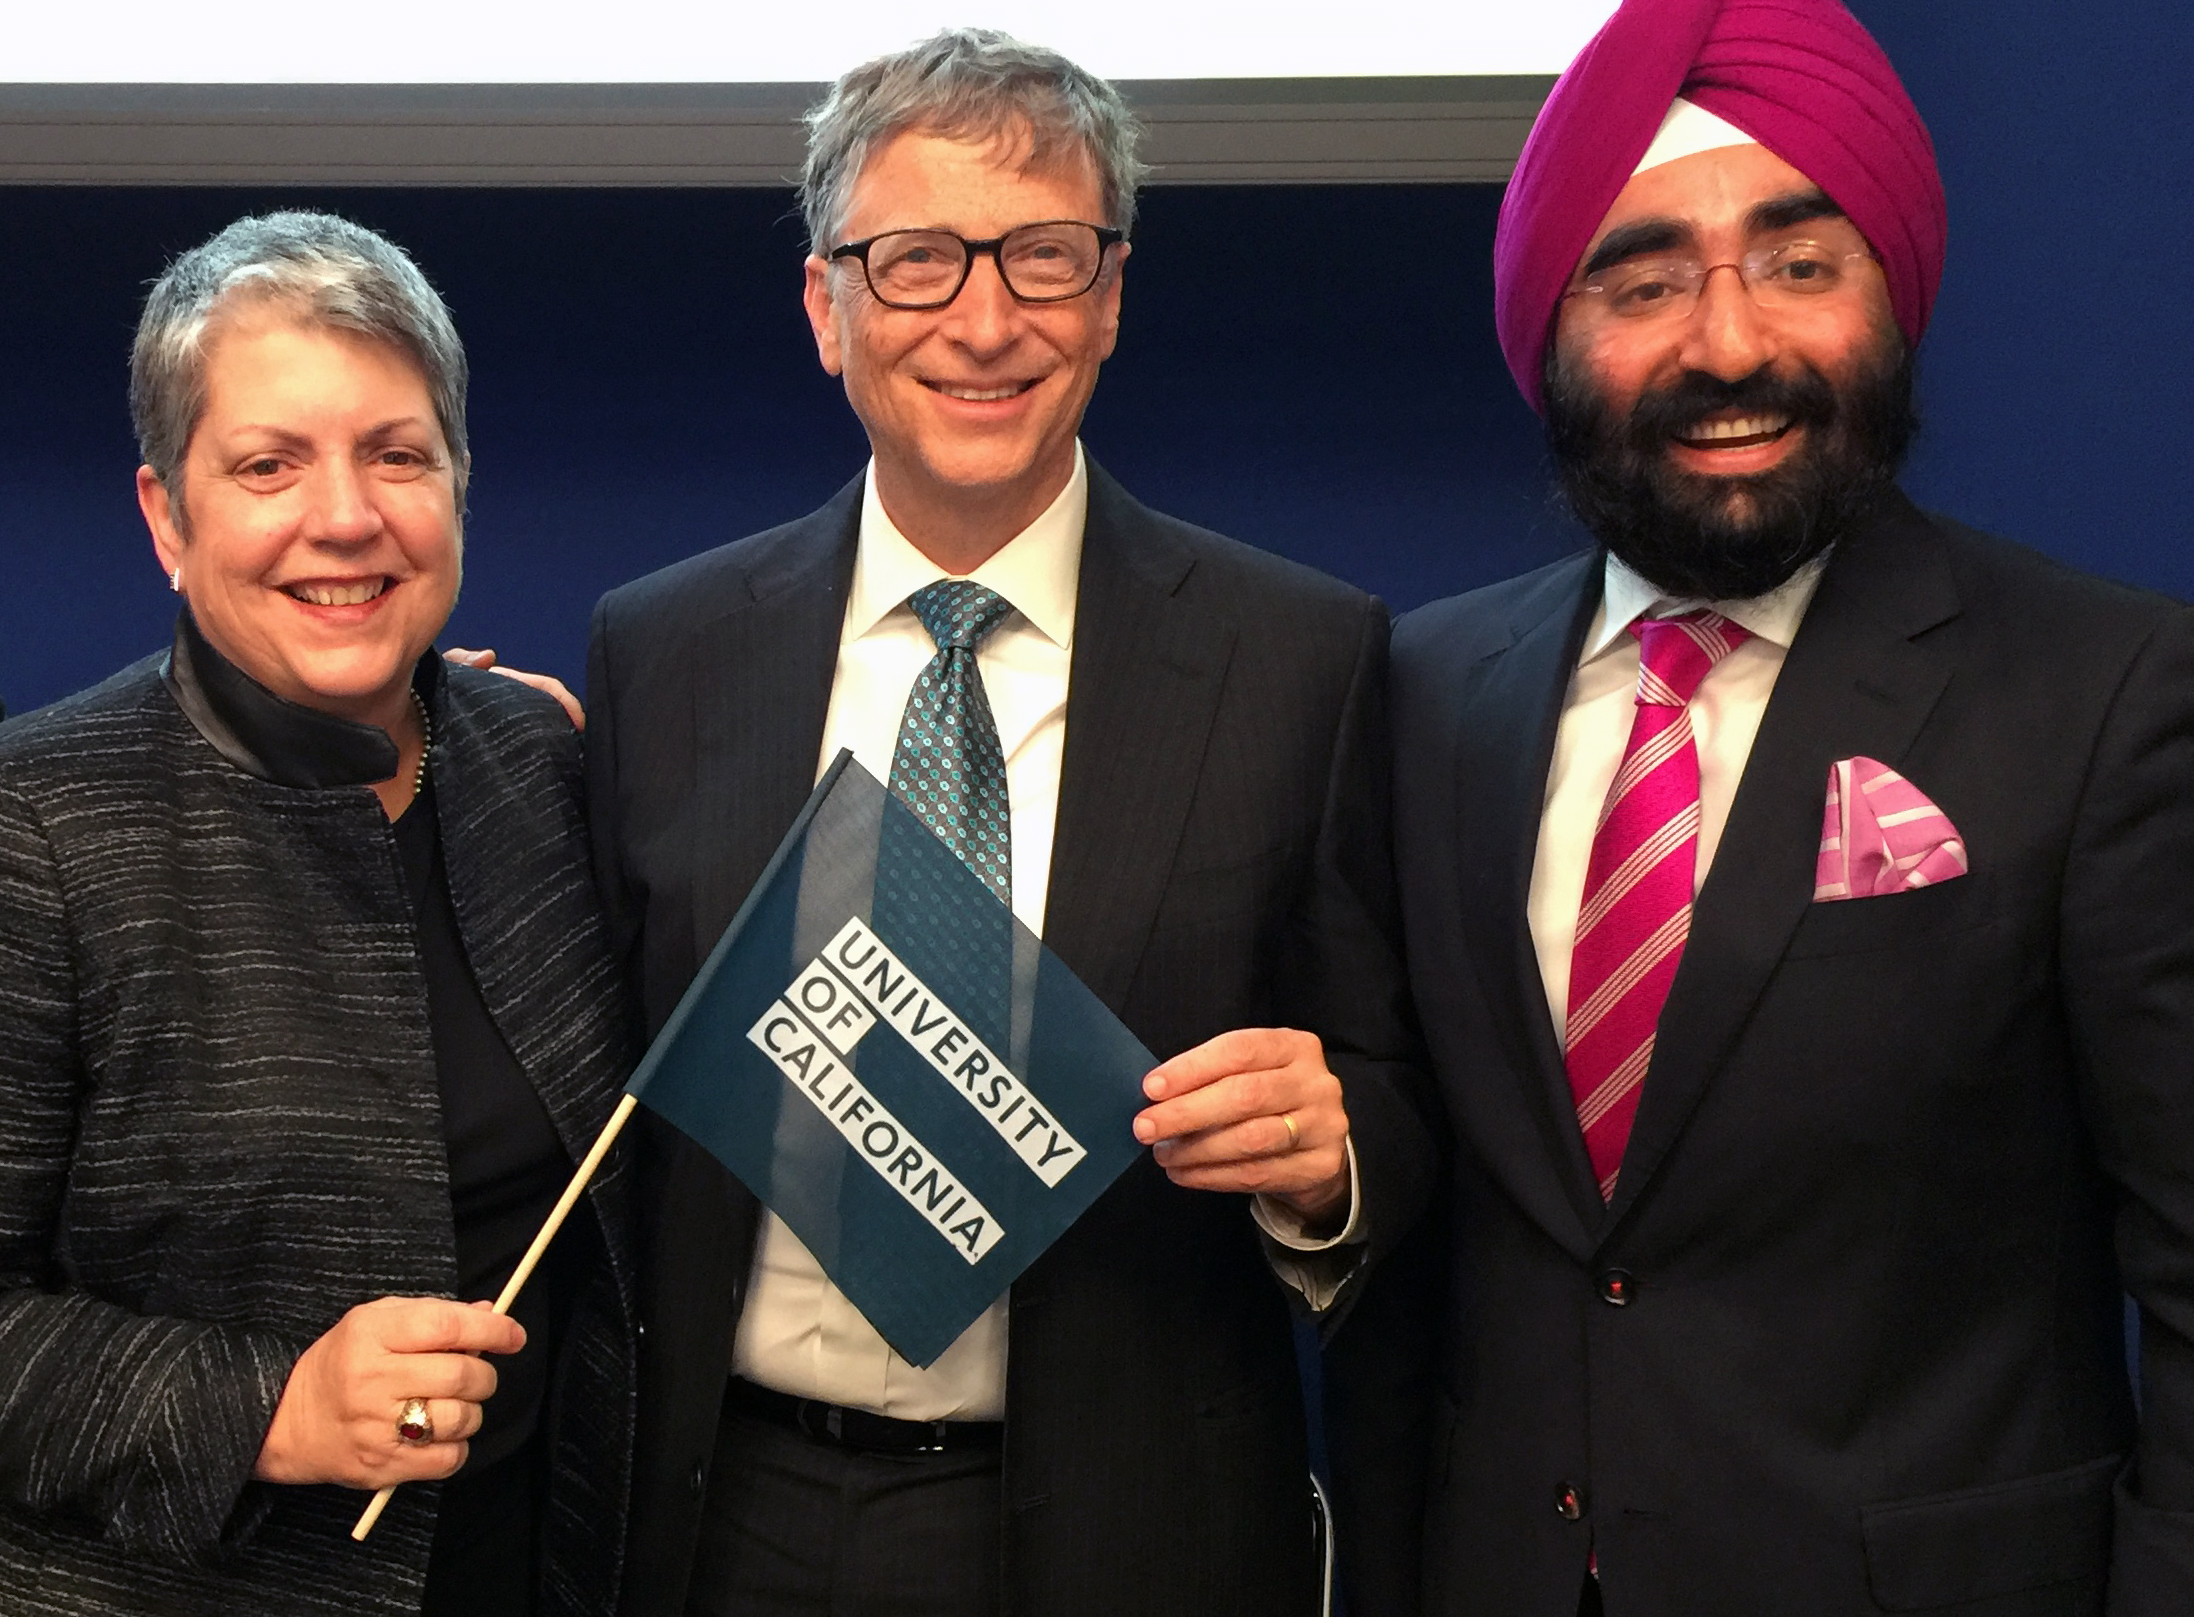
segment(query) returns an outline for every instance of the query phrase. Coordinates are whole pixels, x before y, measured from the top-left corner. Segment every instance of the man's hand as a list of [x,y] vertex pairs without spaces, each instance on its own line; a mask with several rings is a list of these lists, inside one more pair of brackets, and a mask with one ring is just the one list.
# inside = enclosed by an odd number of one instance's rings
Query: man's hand
[[446,660],[458,665],[497,673],[543,692],[556,700],[564,708],[575,728],[585,730],[585,714],[579,699],[559,680],[555,677],[498,666],[495,651],[452,648],[444,653]]
[[1346,1151],[1349,1126],[1339,1080],[1327,1069],[1320,1040],[1312,1034],[1288,1029],[1242,1029],[1223,1034],[1160,1065],[1144,1079],[1145,1094],[1155,1103],[1136,1116],[1136,1139],[1154,1144],[1154,1157],[1175,1183],[1186,1188],[1267,1194],[1286,1201],[1308,1221],[1336,1212],[1346,1200],[1350,1182]]

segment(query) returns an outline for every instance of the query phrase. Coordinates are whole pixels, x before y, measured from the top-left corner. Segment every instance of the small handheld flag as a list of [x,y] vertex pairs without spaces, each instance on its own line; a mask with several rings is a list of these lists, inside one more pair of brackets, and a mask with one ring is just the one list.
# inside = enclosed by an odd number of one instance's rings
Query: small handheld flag
[[904,1359],[931,1364],[1140,1154],[1130,1128],[1153,1057],[917,815],[844,753],[833,764],[627,1086],[630,1093],[712,1152],[801,1238],[830,1277]]
[[[505,1313],[640,1101],[713,1153],[794,1231],[835,1283],[904,1359],[930,1365],[1139,1155],[1131,1126],[1153,1058],[1116,1017],[904,803],[842,751],[830,766],[626,1086],[625,1094],[494,1306]],[[351,1535],[364,1540],[395,1489],[378,1492]]]

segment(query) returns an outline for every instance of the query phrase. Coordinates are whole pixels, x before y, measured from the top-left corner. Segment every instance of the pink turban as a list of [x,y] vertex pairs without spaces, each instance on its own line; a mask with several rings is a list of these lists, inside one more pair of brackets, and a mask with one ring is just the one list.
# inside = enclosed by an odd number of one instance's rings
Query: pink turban
[[1883,51],[1839,0],[1626,0],[1555,85],[1525,146],[1501,207],[1495,251],[1496,323],[1506,361],[1528,402],[1540,410],[1543,355],[1559,300],[1577,263],[1679,94],[1750,136],[1819,185],[1863,233],[1883,263],[1893,312],[1909,343],[1918,344],[1940,282],[1948,222],[1930,136]]

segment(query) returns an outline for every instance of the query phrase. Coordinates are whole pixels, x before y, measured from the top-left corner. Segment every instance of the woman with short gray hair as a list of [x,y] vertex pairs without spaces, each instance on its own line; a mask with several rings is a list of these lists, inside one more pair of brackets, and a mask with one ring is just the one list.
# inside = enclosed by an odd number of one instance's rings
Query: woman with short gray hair
[[173,262],[149,292],[132,349],[130,401],[144,462],[163,486],[174,488],[192,432],[206,407],[206,344],[217,313],[229,305],[281,303],[304,324],[377,342],[410,358],[424,383],[450,456],[460,512],[471,468],[464,410],[469,373],[465,353],[445,304],[407,254],[386,238],[338,216],[305,210],[242,218]]
[[[632,1419],[633,1343],[622,1165],[612,1162],[508,1319],[471,1300],[496,1294],[611,1107],[630,1051],[623,999],[587,867],[577,734],[552,700],[517,683],[444,663],[431,648],[458,594],[466,474],[465,355],[442,301],[401,248],[342,218],[293,211],[241,220],[174,262],[149,294],[131,359],[140,505],[181,610],[171,649],[0,731],[0,1495],[0,1609],[13,1614],[608,1614],[618,1588]],[[408,1482],[363,1544],[349,1537],[368,1490]]]

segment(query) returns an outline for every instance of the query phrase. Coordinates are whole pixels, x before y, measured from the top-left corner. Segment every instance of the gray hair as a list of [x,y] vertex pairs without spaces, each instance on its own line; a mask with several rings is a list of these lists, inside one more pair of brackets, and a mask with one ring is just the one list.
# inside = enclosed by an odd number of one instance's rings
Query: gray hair
[[1028,161],[1042,167],[1080,150],[1099,173],[1107,223],[1125,232],[1133,227],[1136,187],[1147,171],[1136,155],[1142,127],[1113,86],[1049,49],[1026,45],[997,30],[961,28],[944,30],[913,47],[869,62],[845,74],[807,115],[808,143],[800,194],[812,251],[826,252],[843,221],[853,185],[871,155],[898,134],[917,129],[949,138],[983,140],[1027,129],[1032,142]]
[[239,301],[287,306],[309,325],[348,333],[394,348],[415,362],[423,375],[452,464],[460,510],[469,474],[465,413],[468,362],[445,304],[407,253],[370,229],[325,212],[283,211],[237,221],[170,263],[148,294],[131,352],[130,406],[143,460],[177,500],[182,492],[178,479],[188,445],[206,406],[205,352],[207,333],[226,308]]

